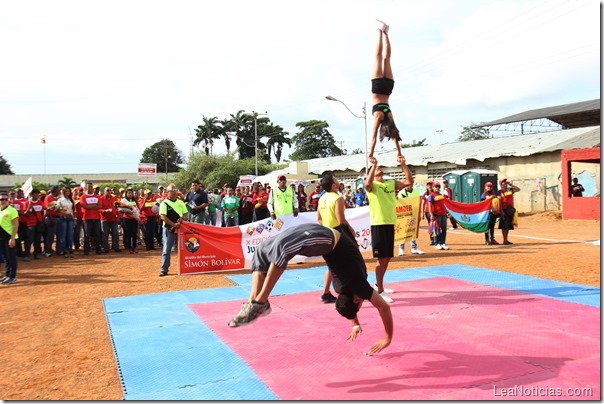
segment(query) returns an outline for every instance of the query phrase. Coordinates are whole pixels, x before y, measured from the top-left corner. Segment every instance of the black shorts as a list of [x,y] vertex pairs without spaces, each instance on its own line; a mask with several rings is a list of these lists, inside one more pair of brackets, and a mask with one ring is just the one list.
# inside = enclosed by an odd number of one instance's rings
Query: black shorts
[[390,258],[394,257],[394,225],[376,225],[371,227],[372,245],[373,255],[374,258]]
[[372,82],[372,93],[374,94],[391,95],[394,87],[394,80],[387,78],[376,78],[371,80]]

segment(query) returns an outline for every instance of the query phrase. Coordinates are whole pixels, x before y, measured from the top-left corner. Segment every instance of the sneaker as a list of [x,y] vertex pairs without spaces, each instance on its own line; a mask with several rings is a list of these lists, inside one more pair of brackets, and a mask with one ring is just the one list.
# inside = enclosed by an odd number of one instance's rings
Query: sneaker
[[65,258],[69,258],[69,255],[67,254],[63,254],[64,259]]
[[451,227],[447,230],[453,231],[451,230],[455,230],[458,228],[454,227]]
[[[391,289],[384,287],[383,293],[391,294],[396,292],[395,291]],[[373,286],[374,290],[379,291],[377,284],[374,284]]]
[[328,292],[324,294],[320,297],[321,302],[328,304],[326,303],[335,303],[337,299],[335,299],[337,298],[330,293],[332,292]]
[[411,250],[412,254],[418,254],[420,255],[425,253],[417,248],[415,248]]
[[1,283],[9,277],[7,276],[5,276],[0,279],[0,283]]
[[34,259],[36,260],[40,260],[41,258],[41,256],[39,255],[34,255]]
[[17,282],[16,278],[8,277],[1,282],[1,283],[6,285],[7,284],[13,284]]
[[250,324],[257,320],[260,317],[264,317],[271,313],[272,310],[269,302],[261,303],[253,301],[252,303],[247,302],[243,304],[241,309],[237,316],[236,316],[228,323],[229,327],[236,327]]
[[449,248],[450,247],[446,246],[446,244],[442,244],[441,246],[442,250],[449,250]]
[[381,293],[380,292],[380,296],[388,303],[392,303],[395,301],[390,297],[389,297],[387,293],[385,291]]
[[45,252],[42,254],[46,257],[49,257],[53,255],[49,252]]
[[24,262],[28,262],[30,261],[30,257],[29,256],[25,256],[24,258],[23,256],[23,260]]
[[443,249],[441,245],[440,244],[436,244],[435,247],[437,250],[441,250]]
[[405,251],[404,252],[404,248],[400,246],[399,245],[399,249],[398,256],[403,256]]
[[385,22],[378,20],[377,20],[379,24],[378,27],[378,28],[386,34],[388,34],[389,28],[389,27]]
[[168,272],[162,271],[160,271],[159,276],[162,277],[167,276],[168,274]]
[[74,258],[74,254],[72,253],[70,253],[69,256],[69,258]]

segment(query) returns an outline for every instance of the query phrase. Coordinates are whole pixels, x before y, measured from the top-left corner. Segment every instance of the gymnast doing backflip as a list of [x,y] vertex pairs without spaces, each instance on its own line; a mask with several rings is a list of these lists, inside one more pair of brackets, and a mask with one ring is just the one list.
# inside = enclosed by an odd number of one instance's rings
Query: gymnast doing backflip
[[323,256],[332,276],[334,289],[338,294],[336,302],[336,309],[340,315],[352,321],[352,330],[347,341],[353,341],[363,332],[357,314],[364,300],[369,300],[379,313],[384,327],[385,336],[374,344],[366,354],[372,355],[381,351],[391,343],[393,332],[393,321],[390,306],[368,282],[366,266],[355,239],[346,223],[333,228],[329,228],[317,223],[307,223],[286,229],[279,234],[264,241],[256,248],[251,262],[252,282],[249,300],[243,304],[241,310],[229,323],[229,327],[237,327],[250,324],[258,319],[271,313],[271,307],[268,298],[278,280],[285,270],[289,261],[296,255],[310,256]]
[[385,138],[393,139],[398,153],[399,158],[402,155],[399,142],[401,139],[399,131],[395,125],[391,109],[389,103],[389,98],[392,93],[394,86],[393,74],[390,60],[391,58],[391,48],[388,34],[389,26],[378,20],[380,26],[378,29],[378,40],[376,48],[375,59],[372,74],[372,97],[373,103],[372,112],[374,119],[372,134],[372,139],[368,157],[369,163],[374,164],[374,152],[378,135],[381,142]]

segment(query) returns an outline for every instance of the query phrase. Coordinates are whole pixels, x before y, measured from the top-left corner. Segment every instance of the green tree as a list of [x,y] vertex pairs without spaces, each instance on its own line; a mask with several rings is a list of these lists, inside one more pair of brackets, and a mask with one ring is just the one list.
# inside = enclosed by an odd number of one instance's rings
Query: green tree
[[193,146],[197,146],[201,144],[207,156],[211,154],[214,143],[214,141],[220,139],[220,133],[223,128],[220,123],[217,117],[207,117],[203,116],[203,125],[199,125],[195,130],[196,134],[196,138],[193,142]]
[[295,125],[301,129],[292,139],[295,145],[296,151],[290,155],[290,160],[295,161],[317,158],[344,155],[343,151],[337,147],[334,138],[327,129],[329,126],[326,121],[310,120],[312,121],[299,122]]
[[403,143],[400,145],[401,149],[404,148],[409,148],[413,147],[426,146],[426,138],[422,139],[419,143],[418,141],[412,140],[412,143]]
[[476,127],[477,123],[471,123],[470,125],[462,127],[461,136],[457,137],[457,141],[462,142],[476,140],[487,139],[491,137],[490,134],[489,129],[484,127]]
[[8,162],[1,153],[0,156],[0,175],[14,175],[14,173],[11,168],[10,164]]
[[76,186],[77,186],[77,182],[71,178],[67,177],[63,177],[63,179],[59,180],[57,184],[58,185],[61,187],[68,187],[72,188]]
[[181,169],[178,165],[183,163],[184,161],[182,153],[176,146],[172,140],[168,139],[164,139],[155,143],[144,150],[140,163],[153,163],[157,164],[158,172],[165,172],[167,165],[167,172],[177,172]]
[[[224,183],[236,185],[239,180],[239,175],[249,175],[255,172],[255,158],[237,159],[234,154],[205,156],[202,152],[195,152],[188,158],[186,168],[177,173],[175,183],[188,186],[195,179],[202,181],[206,187],[206,189],[221,188]],[[258,165],[258,174],[263,175],[267,173],[284,167],[284,164],[279,165],[269,164],[263,161],[259,160]]]

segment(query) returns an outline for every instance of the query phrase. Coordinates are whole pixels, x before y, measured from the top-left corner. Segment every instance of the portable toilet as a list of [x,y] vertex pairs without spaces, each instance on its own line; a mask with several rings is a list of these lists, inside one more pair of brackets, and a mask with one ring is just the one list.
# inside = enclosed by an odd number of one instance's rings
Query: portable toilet
[[447,180],[451,189],[452,193],[452,200],[459,202],[462,202],[462,175],[468,171],[466,170],[455,170],[444,174],[443,178]]
[[491,181],[494,185],[494,190],[496,188],[498,173],[494,171],[485,169],[473,169],[465,172],[461,177],[461,185],[462,195],[461,202],[466,203],[472,203],[479,202],[484,189],[484,183]]

